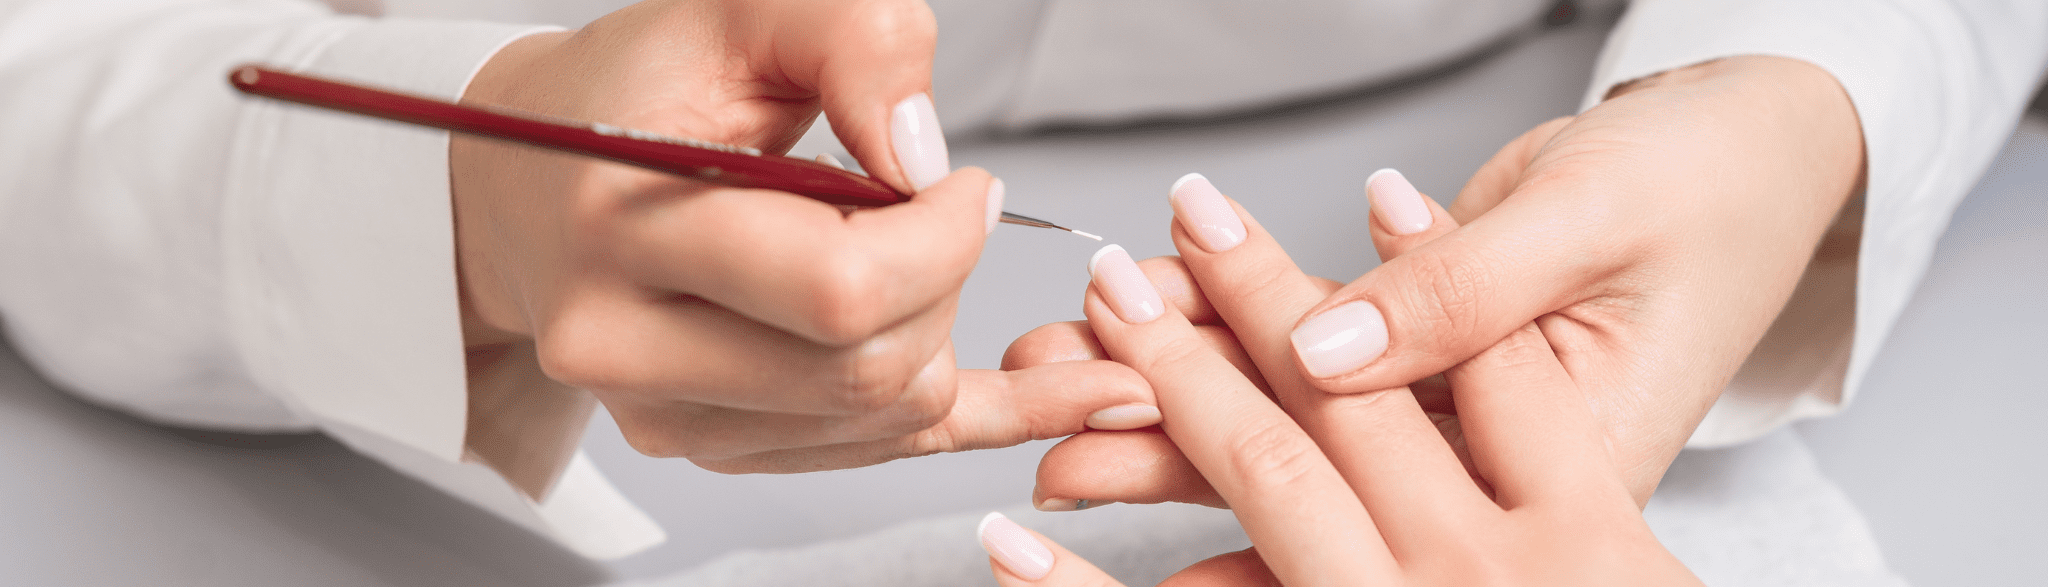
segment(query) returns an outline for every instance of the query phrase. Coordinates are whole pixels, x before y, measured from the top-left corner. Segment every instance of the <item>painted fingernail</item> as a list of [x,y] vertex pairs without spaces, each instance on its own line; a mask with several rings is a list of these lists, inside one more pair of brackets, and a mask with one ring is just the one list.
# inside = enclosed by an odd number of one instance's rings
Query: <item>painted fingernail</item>
[[1115,502],[1099,500],[1091,500],[1083,499],[1079,500],[1062,498],[1049,498],[1034,505],[1038,511],[1055,512],[1078,511],[1109,504]]
[[985,220],[986,228],[986,233],[992,233],[999,221],[1005,196],[1005,183],[999,178],[993,178],[988,188]]
[[1051,550],[1023,528],[999,513],[991,512],[982,519],[977,531],[980,543],[988,554],[1011,572],[1025,579],[1034,581],[1045,577],[1050,572],[1054,559]]
[[1130,404],[1101,409],[1089,415],[1085,423],[1090,429],[1105,430],[1129,430],[1159,424],[1162,420],[1162,414],[1156,406],[1144,404]]
[[813,159],[818,163],[830,166],[842,170],[848,169],[837,157],[829,153],[820,153]]
[[1312,376],[1320,378],[1348,373],[1366,365],[1383,354],[1387,345],[1387,331],[1383,316],[1372,303],[1361,300],[1334,307],[1309,319],[1290,334],[1290,340],[1302,363]]
[[1230,250],[1245,240],[1246,230],[1244,223],[1230,204],[1207,178],[1198,173],[1190,173],[1178,179],[1170,191],[1169,199],[1181,224],[1198,242],[1204,249],[1212,253],[1219,253]]
[[929,95],[919,93],[903,100],[894,107],[891,122],[892,145],[899,165],[914,189],[921,190],[941,180],[951,172],[948,151]]
[[1414,234],[1428,229],[1433,223],[1432,213],[1419,192],[1399,171],[1389,168],[1375,171],[1366,181],[1366,190],[1374,215],[1388,231],[1396,235]]
[[1135,324],[1148,322],[1163,315],[1163,301],[1143,272],[1121,246],[1112,244],[1101,249],[1090,259],[1089,270],[1094,282],[1118,316],[1127,322]]

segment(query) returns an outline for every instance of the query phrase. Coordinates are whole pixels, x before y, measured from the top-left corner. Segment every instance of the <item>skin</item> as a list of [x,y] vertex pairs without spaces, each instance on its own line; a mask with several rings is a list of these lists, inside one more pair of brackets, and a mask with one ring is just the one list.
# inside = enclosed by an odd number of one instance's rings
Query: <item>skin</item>
[[[1304,377],[1288,372],[1266,377],[1272,398],[1223,358],[1178,310],[1139,324],[1110,310],[1104,281],[1092,286],[1085,306],[1090,325],[1108,353],[1143,373],[1157,390],[1165,434],[1230,505],[1256,547],[1208,559],[1169,578],[1163,585],[1658,585],[1701,585],[1651,534],[1614,462],[1598,420],[1538,324],[1528,324],[1446,373],[1459,413],[1468,426],[1470,473],[1407,386],[1343,395],[1324,393]],[[1220,254],[1201,250],[1177,224],[1174,237],[1189,270],[1256,359],[1282,353],[1294,320],[1272,306],[1314,305],[1326,294],[1322,285],[1302,274],[1263,230],[1247,218],[1247,242]],[[999,585],[1119,585],[1087,561],[1039,536],[1054,551],[1051,571],[1033,580],[990,559]],[[1443,209],[1433,207],[1434,227],[1414,235],[1375,234],[1383,255],[1396,256],[1450,232],[1455,223]]]
[[[594,400],[607,408],[632,446],[649,455],[684,458],[723,472],[789,472],[860,466],[918,454],[1003,446],[1078,432],[1087,413],[1107,406],[1150,402],[1149,388],[1127,368],[1100,360],[1009,371],[958,371],[949,337],[959,293],[985,238],[990,174],[964,168],[914,194],[912,202],[852,212],[786,193],[723,187],[604,162],[457,134],[450,149],[462,305],[471,379],[470,449],[533,494],[546,487]],[[928,91],[934,27],[929,9],[916,0],[839,2],[650,0],[613,13],[578,31],[527,37],[505,48],[477,74],[464,100],[784,153],[822,112],[864,168],[880,180],[910,190],[890,143],[891,107]]]
[[[1534,322],[1604,427],[1619,469],[1637,503],[1646,503],[1668,465],[1788,299],[1822,235],[1861,183],[1862,139],[1853,106],[1831,75],[1805,62],[1777,57],[1737,57],[1686,68],[1623,86],[1595,109],[1538,126],[1506,146],[1473,177],[1447,212],[1463,225],[1384,264],[1348,285],[1311,279],[1324,295],[1315,302],[1271,309],[1292,323],[1353,300],[1369,300],[1382,311],[1389,328],[1387,352],[1357,371],[1326,378],[1310,377],[1292,353],[1270,353],[1249,374],[1301,376],[1324,394],[1358,394],[1412,384],[1440,430],[1461,451],[1466,437],[1454,397],[1437,376]],[[1085,499],[1095,502],[1220,501],[1170,444],[1155,435],[1090,432],[1064,442],[1041,462],[1036,498]],[[1085,322],[1044,326],[1015,341],[1004,359],[1006,369],[1109,356]],[[1143,266],[1167,298],[1199,326],[1219,331],[1241,325],[1215,310],[1217,292],[1179,259],[1149,259]],[[1103,480],[1090,469],[1125,470],[1116,480]],[[1375,245],[1385,251],[1384,226],[1374,222]],[[1206,339],[1226,347],[1234,337],[1210,335]],[[1262,355],[1245,340],[1251,358]]]

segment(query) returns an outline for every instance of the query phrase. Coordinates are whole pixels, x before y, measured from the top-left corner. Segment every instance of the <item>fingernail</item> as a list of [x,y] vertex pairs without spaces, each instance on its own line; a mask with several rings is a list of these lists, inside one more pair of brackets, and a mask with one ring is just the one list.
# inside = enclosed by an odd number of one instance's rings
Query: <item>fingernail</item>
[[1419,192],[1399,171],[1389,168],[1375,171],[1366,181],[1366,190],[1374,215],[1388,231],[1396,235],[1414,234],[1428,229],[1433,223],[1432,213]]
[[914,189],[921,190],[942,179],[951,172],[947,147],[938,122],[933,105],[928,95],[920,93],[903,100],[894,107],[891,124],[892,144],[899,165]]
[[1049,498],[1034,505],[1039,511],[1054,512],[1079,511],[1115,502],[1108,501],[1083,499],[1079,500],[1060,498]]
[[977,532],[981,545],[988,554],[1011,572],[1027,580],[1035,581],[1048,575],[1054,560],[1051,550],[1021,527],[1000,513],[990,512],[980,523]]
[[1163,301],[1148,279],[1128,254],[1121,246],[1112,244],[1101,249],[1090,259],[1089,270],[1092,278],[1114,311],[1126,322],[1135,324],[1147,322],[1163,315]]
[[1159,424],[1162,420],[1161,411],[1155,406],[1144,404],[1130,404],[1101,409],[1089,415],[1084,423],[1090,428],[1100,430],[1129,430]]
[[989,186],[987,196],[985,227],[986,233],[992,233],[999,221],[1005,196],[1005,183],[999,178],[993,178]]
[[1290,334],[1290,340],[1302,363],[1312,376],[1320,378],[1348,373],[1366,365],[1383,354],[1387,345],[1387,331],[1383,317],[1372,303],[1361,300],[1337,306],[1309,319]]
[[1170,190],[1170,200],[1182,225],[1204,249],[1212,253],[1220,253],[1231,249],[1244,241],[1246,232],[1245,225],[1230,204],[1208,179],[1198,173],[1189,173],[1178,180]]
[[844,171],[847,167],[837,158],[833,155],[829,153],[820,153],[813,159],[818,163],[830,166]]

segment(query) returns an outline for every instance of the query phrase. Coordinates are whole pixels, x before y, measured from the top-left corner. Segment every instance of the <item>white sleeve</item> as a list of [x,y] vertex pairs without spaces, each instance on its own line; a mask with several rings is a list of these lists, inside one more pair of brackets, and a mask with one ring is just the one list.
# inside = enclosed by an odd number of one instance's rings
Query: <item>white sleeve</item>
[[452,100],[491,54],[538,27],[338,16],[311,0],[0,0],[0,235],[0,315],[17,348],[53,382],[98,402],[166,423],[258,431],[321,429],[366,454],[593,556],[617,556],[661,541],[661,532],[578,458],[546,501],[533,504],[483,465],[463,461],[467,395],[457,294],[446,133],[240,96],[225,81],[230,66],[253,60]]
[[1815,258],[1792,301],[1693,436],[1688,446],[1718,446],[1749,440],[1794,419],[1833,414],[1849,402],[1924,271],[1953,210],[2011,134],[2048,58],[2048,3],[2019,0],[1641,0],[1633,3],[1604,50],[1584,104],[1590,108],[1616,84],[1717,58],[1740,55],[1772,55],[1804,60],[1831,72],[1853,100],[1864,134],[1868,176],[1859,219],[1853,203]]

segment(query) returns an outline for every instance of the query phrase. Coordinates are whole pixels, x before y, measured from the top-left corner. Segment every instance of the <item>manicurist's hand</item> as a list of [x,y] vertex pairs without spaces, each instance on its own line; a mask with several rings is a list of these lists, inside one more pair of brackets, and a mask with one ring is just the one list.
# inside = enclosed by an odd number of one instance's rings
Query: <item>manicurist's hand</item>
[[[1543,124],[1504,147],[1467,185],[1448,213],[1467,224],[1386,263],[1315,303],[1270,309],[1298,317],[1279,351],[1256,363],[1260,373],[1300,373],[1316,388],[1335,394],[1361,393],[1416,383],[1448,434],[1457,436],[1457,422],[1433,377],[1535,321],[1611,436],[1624,478],[1639,503],[1647,500],[1664,470],[1788,299],[1823,233],[1858,185],[1863,163],[1860,128],[1848,97],[1829,74],[1805,62],[1777,57],[1737,57],[1682,69],[1626,86],[1583,115]],[[1433,206],[1397,174],[1378,174],[1365,189],[1373,204],[1372,233],[1385,258],[1387,239],[1411,237],[1429,230]],[[1097,355],[1085,329],[1070,324],[1045,327],[1014,343],[1005,365],[1022,367]],[[1166,291],[1216,294],[1200,263],[1182,247],[1187,269],[1166,261],[1147,266]],[[1219,300],[1189,300],[1182,307],[1223,306]],[[1243,330],[1228,311],[1214,322]],[[1110,434],[1069,442],[1112,443]],[[1040,496],[1076,500],[1090,495]]]
[[466,337],[470,346],[473,403],[479,372],[497,372],[500,361],[530,360],[546,378],[589,391],[608,409],[630,442],[648,455],[684,457],[720,471],[795,471],[859,466],[909,455],[1006,445],[1072,433],[1097,409],[1150,402],[1149,389],[1125,367],[1105,362],[1071,363],[1012,372],[956,370],[950,335],[959,293],[1001,208],[1002,184],[980,169],[951,170],[928,92],[934,33],[931,12],[919,1],[650,0],[613,13],[578,31],[527,37],[506,48],[477,75],[464,100],[783,153],[822,112],[868,173],[916,196],[905,204],[849,212],[793,194],[716,186],[635,168],[458,135],[450,148]]
[[[1446,373],[1475,468],[1468,470],[1407,386],[1346,395],[1324,393],[1294,371],[1267,375],[1271,398],[1203,336],[1120,249],[1107,249],[1094,260],[1085,313],[1105,353],[1143,373],[1156,391],[1164,435],[1237,515],[1255,548],[1211,558],[1167,579],[1165,585],[1700,585],[1677,559],[1660,546],[1644,522],[1606,446],[1605,431],[1537,326],[1527,325]],[[1325,290],[1297,270],[1267,233],[1214,190],[1176,196],[1175,240],[1205,292],[1232,324],[1252,358],[1287,353],[1293,306],[1317,303]],[[1111,585],[1117,582],[1075,554],[993,513],[978,530],[1000,585]],[[1382,244],[1394,255],[1429,236]]]

